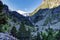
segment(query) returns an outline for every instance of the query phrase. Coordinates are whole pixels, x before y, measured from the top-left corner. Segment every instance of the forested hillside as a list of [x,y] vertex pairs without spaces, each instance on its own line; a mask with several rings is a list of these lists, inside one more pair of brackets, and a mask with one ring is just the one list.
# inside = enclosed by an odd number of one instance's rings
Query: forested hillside
[[15,11],[11,11],[8,6],[8,5],[2,3],[2,1],[0,1],[0,33],[1,37],[0,35],[0,40],[60,40],[60,1],[58,0],[44,0],[41,5],[37,8],[36,9],[36,10],[31,13],[30,16],[24,16],[20,14]]

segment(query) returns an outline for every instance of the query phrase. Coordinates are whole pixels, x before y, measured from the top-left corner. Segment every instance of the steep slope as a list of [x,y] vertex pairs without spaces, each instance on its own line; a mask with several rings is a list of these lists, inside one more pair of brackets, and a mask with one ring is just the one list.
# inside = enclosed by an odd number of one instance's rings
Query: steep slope
[[19,40],[10,35],[5,33],[0,33],[0,40]]
[[[43,3],[33,12],[30,15],[31,20],[35,26],[38,26],[40,29],[44,28],[44,29],[49,27],[52,27],[53,29],[56,28],[56,29],[60,29],[60,27],[59,27],[60,25],[58,25],[60,21],[60,1],[59,0],[44,0]],[[55,25],[56,25],[56,26]],[[55,26],[55,27],[54,27]]]
[[[46,9],[41,9],[37,11],[36,14],[34,14],[33,16],[30,16],[31,17],[31,19],[33,22],[35,26],[38,26],[41,31],[43,27],[44,29],[50,27],[54,29],[60,29],[59,21],[60,22],[60,6],[54,8],[51,8],[51,9],[47,8]],[[56,26],[55,25],[56,25]],[[54,26],[55,26],[55,27]]]
[[[30,21],[28,16],[24,16],[19,13],[15,11],[11,11],[11,10],[9,10],[8,6],[2,3],[0,0],[0,25],[1,27],[0,27],[0,33],[3,33],[0,35],[0,40],[17,40],[17,39],[15,39],[15,37],[19,39],[17,36],[19,36],[20,34],[18,34],[20,27],[22,27],[23,26],[23,28],[25,27],[26,31],[28,31],[28,29],[31,29],[32,30],[34,25]],[[27,35],[31,35],[29,34],[30,32],[27,33]],[[25,37],[24,35],[21,36],[22,37],[22,36]],[[3,37],[1,37],[2,35]],[[14,30],[13,27],[14,27]],[[23,30],[25,31],[24,29]],[[16,35],[16,36],[13,36]],[[5,17],[7,17],[5,18]],[[7,19],[5,20],[5,19]],[[23,25],[23,24],[25,24]],[[15,30],[17,30],[15,31]],[[5,33],[7,33],[5,34]],[[8,34],[6,35],[6,34]],[[22,29],[22,28],[21,29]],[[12,31],[13,30],[13,31]],[[22,32],[23,33],[23,32]],[[12,35],[12,36],[11,36]],[[23,39],[23,38],[22,39]]]
[[32,26],[32,23],[28,20],[30,19],[26,17],[15,11],[10,11],[7,5],[4,5],[3,12],[6,13],[6,14],[8,18],[13,20],[15,22],[19,22],[17,23],[24,22],[24,24],[31,26]]
[[[10,11],[8,6],[4,4],[1,4],[2,2],[0,1],[1,2],[0,4],[3,6],[2,13],[0,12],[0,14],[2,14],[2,15],[0,15],[1,18],[0,19],[1,19],[2,17],[4,17],[4,19],[6,19],[7,18],[6,22],[7,21],[7,23],[5,25],[2,25],[4,27],[4,30],[2,29],[4,32],[9,32],[9,34],[13,26],[16,27],[17,30],[19,30],[19,27],[21,27],[21,24],[23,22],[24,25],[26,25],[26,26],[31,26],[32,28],[33,24],[30,21],[28,16],[26,17],[26,16],[24,16],[19,13],[15,11],[11,11],[11,10]],[[0,20],[0,23],[3,22]],[[4,20],[4,23],[5,23],[5,20]],[[4,13],[3,15],[2,13]],[[1,8],[0,9],[1,10]],[[5,17],[7,17],[5,18]],[[1,6],[0,6],[1,7]],[[2,17],[1,17],[2,16]],[[3,20],[3,19],[2,20]],[[6,28],[6,29],[5,29]],[[1,30],[1,29],[0,30]]]
[[31,13],[30,16],[34,15],[35,13],[41,9],[52,8],[56,7],[60,5],[60,0],[43,0],[42,4]]

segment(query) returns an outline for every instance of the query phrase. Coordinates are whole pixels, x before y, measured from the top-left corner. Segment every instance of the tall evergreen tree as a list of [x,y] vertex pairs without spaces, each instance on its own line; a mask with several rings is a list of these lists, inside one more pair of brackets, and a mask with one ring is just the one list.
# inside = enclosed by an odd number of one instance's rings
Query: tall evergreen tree
[[6,17],[4,12],[3,14],[3,10],[2,12],[4,6],[3,5],[3,4],[0,0],[0,32],[4,31],[3,30],[3,25],[6,24]]
[[30,36],[31,38],[31,33],[29,32],[31,32],[29,28],[27,31],[23,22],[22,21],[19,29],[19,30],[17,34],[18,39],[23,40],[31,40],[31,39]]
[[56,39],[59,40],[60,40],[60,29],[56,36]]
[[2,12],[3,6],[3,4],[0,0],[0,12]]
[[15,26],[13,26],[13,28],[11,30],[11,36],[12,34],[15,38],[16,37],[17,31]]
[[40,33],[38,31],[37,35],[36,40],[41,40]]
[[23,22],[22,21],[19,29],[19,30],[17,34],[18,39],[20,39],[24,37],[26,32],[26,29]]

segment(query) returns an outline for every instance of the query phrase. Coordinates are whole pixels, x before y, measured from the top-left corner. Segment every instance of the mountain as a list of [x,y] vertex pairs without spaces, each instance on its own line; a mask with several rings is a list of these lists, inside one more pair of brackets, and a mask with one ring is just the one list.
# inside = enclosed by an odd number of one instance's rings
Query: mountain
[[11,18],[14,22],[18,22],[19,23],[20,21],[20,24],[23,20],[24,24],[28,25],[32,25],[32,24],[29,20],[28,16],[25,15],[29,13],[22,11],[18,10],[20,11],[13,11],[9,10],[8,6],[4,4],[3,13],[7,13],[5,14],[7,15],[10,20]]
[[43,1],[40,6],[35,9],[30,15],[30,16],[34,15],[37,11],[41,9],[52,8],[56,7],[60,5],[60,0],[43,0]]
[[[26,14],[28,14],[29,13],[19,10],[17,12],[16,11],[12,11],[8,9],[8,6],[4,5],[4,8],[3,11],[8,14],[6,14],[9,18],[13,20],[9,20],[10,21],[9,23],[12,25],[13,25],[13,24],[16,25],[16,21],[20,25],[21,22],[24,22],[24,24],[29,26],[37,26],[40,27],[41,29],[49,26],[51,26],[51,27],[56,25],[58,25],[58,27],[59,27],[58,23],[60,22],[60,6],[59,5],[60,5],[60,1],[59,0],[44,0],[40,6],[36,10],[32,12],[30,16],[26,16]],[[11,22],[13,22],[11,23]],[[12,23],[14,23],[12,24]],[[24,15],[24,16],[23,15]],[[18,26],[18,25],[17,26]],[[18,27],[19,28],[19,27]],[[57,28],[56,28],[57,29]]]
[[[58,23],[60,19],[59,18],[60,17],[60,14],[59,14],[60,13],[60,6],[59,5],[60,5],[60,1],[59,0],[43,0],[42,4],[38,8],[30,14],[30,16],[26,16],[26,15],[29,15],[27,12],[24,12],[24,11],[18,10],[18,11],[11,11],[11,10],[9,10],[8,6],[6,5],[5,4],[3,5],[5,7],[3,8],[3,13],[6,13],[7,17],[9,18],[8,22],[12,25],[12,23],[14,24],[19,23],[20,24],[21,22],[24,22],[25,25],[29,25],[29,26],[36,26],[36,23],[38,25],[38,22],[40,26],[45,26],[48,25],[48,22],[53,21],[53,23],[50,23],[52,25]],[[11,22],[13,22],[11,23]],[[24,15],[24,16],[23,15]]]
[[40,6],[34,11],[30,14],[30,16],[32,23],[34,23],[35,26],[38,26],[39,30],[39,31],[43,29],[45,29],[49,27],[53,28],[54,29],[60,29],[60,24],[59,26],[60,20],[60,1],[58,0],[44,0]]
[[[28,31],[30,29],[30,30],[33,30],[34,25],[32,24],[32,22],[29,20],[29,16],[24,16],[26,12],[23,11],[21,11],[20,10],[17,12],[17,11],[11,11],[7,5],[4,4],[0,1],[0,25],[1,27],[0,27],[0,33],[2,33],[2,34],[0,34],[0,40],[17,40],[17,39],[14,39],[16,37],[17,38],[20,39],[20,38],[18,38],[20,36],[20,34],[18,34],[19,33],[20,27],[21,29],[25,27],[26,30],[23,31],[27,31],[25,32],[26,35],[30,35],[30,32],[28,32]],[[23,40],[23,37],[26,37],[22,33],[24,32],[21,33],[22,34],[22,36],[21,35],[22,39],[21,40]],[[25,13],[22,15],[22,13]],[[21,28],[21,27],[23,27]],[[27,34],[26,33],[27,32]],[[5,34],[5,33],[7,33]],[[28,39],[29,40],[29,38]],[[23,25],[24,24],[24,25]],[[1,37],[2,36],[2,37]],[[23,36],[23,37],[22,37]],[[29,36],[28,36],[29,37]]]
[[[37,32],[41,32],[41,31],[44,31],[45,29],[48,29],[50,27],[50,28],[53,28],[55,30],[55,29],[58,30],[58,29],[60,30],[60,1],[59,0],[44,0],[41,5],[34,11],[30,15],[26,12],[19,10],[18,11],[11,11],[11,10],[10,11],[7,5],[3,4],[3,9],[2,9],[2,13],[5,13],[6,17],[8,18],[7,23],[8,26],[7,27],[9,27],[9,30],[8,31],[10,32],[12,28],[12,27],[16,27],[17,30],[18,32],[18,29],[21,30],[19,29],[21,27],[21,23],[24,23],[22,25],[24,27],[24,25],[26,26],[25,28],[28,30],[27,28],[31,28],[29,29],[31,31],[33,37],[33,35],[36,35],[37,34]],[[30,16],[26,16],[26,14]],[[23,34],[23,33],[21,33],[25,37]],[[3,25],[6,26],[6,25]],[[24,15],[24,16],[23,16]],[[14,29],[15,30],[15,29]],[[32,29],[33,29],[33,30]],[[24,30],[23,31],[24,31]],[[32,31],[31,30],[32,30]],[[30,32],[29,32],[30,33]]]

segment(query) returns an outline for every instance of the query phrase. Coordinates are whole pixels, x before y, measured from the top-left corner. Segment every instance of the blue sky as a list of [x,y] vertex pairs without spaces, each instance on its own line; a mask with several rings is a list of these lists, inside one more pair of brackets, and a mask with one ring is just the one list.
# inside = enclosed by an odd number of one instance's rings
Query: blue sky
[[31,12],[37,8],[42,2],[42,0],[2,0],[5,5],[6,3],[9,7],[9,9],[16,11],[16,10],[20,10],[28,12]]

